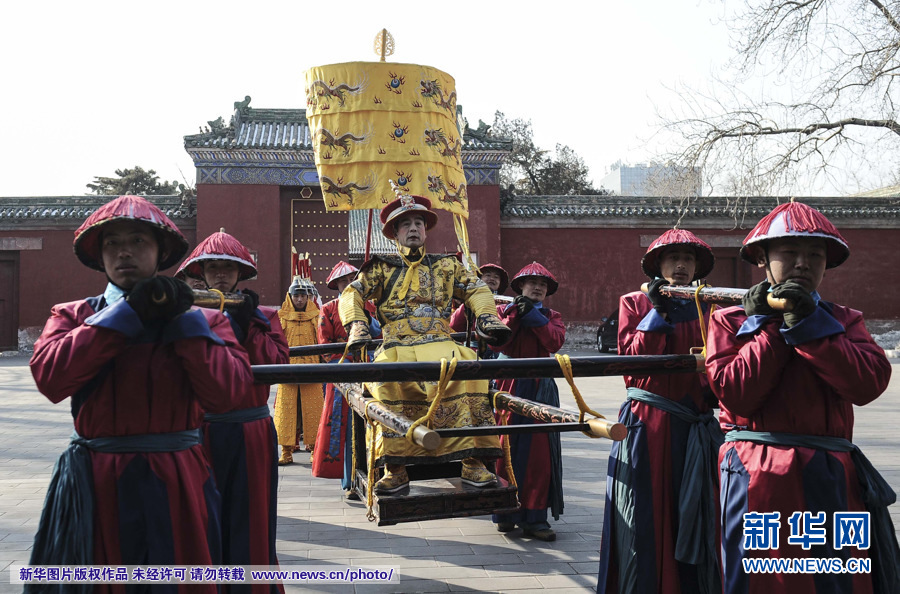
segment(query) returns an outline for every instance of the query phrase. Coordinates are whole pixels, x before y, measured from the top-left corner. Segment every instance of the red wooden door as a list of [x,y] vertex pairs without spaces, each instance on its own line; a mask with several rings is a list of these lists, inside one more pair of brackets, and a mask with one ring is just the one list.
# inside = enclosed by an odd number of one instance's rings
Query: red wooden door
[[18,265],[19,255],[17,251],[1,251],[0,256],[0,350],[18,350]]

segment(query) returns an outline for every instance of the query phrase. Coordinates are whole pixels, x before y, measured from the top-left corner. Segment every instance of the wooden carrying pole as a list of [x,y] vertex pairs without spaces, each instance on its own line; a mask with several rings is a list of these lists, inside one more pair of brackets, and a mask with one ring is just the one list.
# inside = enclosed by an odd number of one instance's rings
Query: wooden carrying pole
[[[495,409],[505,410],[546,423],[579,423],[579,413],[565,410],[514,396],[506,392],[498,391],[492,391]],[[586,418],[582,424],[587,427],[582,430],[596,437],[602,437],[616,441],[622,441],[627,434],[626,426],[616,421],[597,418]],[[443,432],[439,432],[443,437]]]
[[[392,363],[356,363],[339,367],[329,364],[262,365],[252,366],[256,383],[267,384],[285,383],[372,382],[439,381],[441,365],[439,361]],[[704,370],[704,359],[701,355],[688,354],[682,355],[611,356],[575,357],[570,359],[574,377],[586,377],[627,375],[631,376],[684,373],[695,373]],[[458,361],[453,380],[533,378],[550,378],[565,377],[556,359],[551,358],[513,359]]]
[[[193,289],[193,305],[198,307],[218,309],[221,307],[236,307],[242,304],[246,296],[240,293],[223,293],[221,297],[218,292],[203,290]],[[152,299],[155,304],[164,304],[168,299],[166,294],[160,295],[153,295]]]
[[[222,301],[218,293],[211,291],[193,289],[194,300],[193,305],[198,307],[218,309]],[[246,295],[239,293],[224,293],[224,307],[236,307],[241,305],[244,301]]]
[[[748,289],[719,287],[703,287],[699,293],[699,300],[703,302],[727,305],[741,304],[743,298]],[[664,285],[660,287],[660,295],[672,298],[693,300],[697,291],[697,287],[688,285],[684,286]],[[775,298],[770,293],[766,299],[770,307],[774,310],[787,313],[793,309],[793,303],[786,299]],[[649,289],[649,283],[644,283],[641,287],[642,292],[647,293]]]
[[[290,357],[319,355],[330,354],[343,354],[347,343],[340,342],[338,343],[330,343],[290,347],[289,351]],[[366,342],[366,348],[371,350],[381,345],[383,341],[382,339],[373,339]],[[466,333],[461,332],[459,333],[454,333],[450,335],[453,340],[460,343],[466,339]]]
[[[365,396],[362,385],[357,383],[342,383],[337,385],[353,409],[364,418],[368,417],[393,431],[402,435],[406,435],[413,423],[413,420],[392,411],[384,404],[370,397]],[[440,444],[440,436],[434,431],[423,425],[419,425],[413,432],[412,437],[413,442],[429,451],[436,450]]]
[[[540,423],[521,425],[468,427],[432,430],[423,425],[416,426],[412,435],[413,442],[429,451],[434,451],[439,447],[441,439],[477,435],[491,435],[519,433],[582,431],[594,436],[620,441],[626,437],[627,429],[623,424],[602,419],[590,418],[581,423],[577,413],[519,398],[505,392],[491,391],[495,408],[509,411],[536,420]],[[359,414],[381,424],[394,432],[405,435],[414,422],[410,419],[392,411],[382,403],[367,396],[361,384],[338,384],[353,409]]]

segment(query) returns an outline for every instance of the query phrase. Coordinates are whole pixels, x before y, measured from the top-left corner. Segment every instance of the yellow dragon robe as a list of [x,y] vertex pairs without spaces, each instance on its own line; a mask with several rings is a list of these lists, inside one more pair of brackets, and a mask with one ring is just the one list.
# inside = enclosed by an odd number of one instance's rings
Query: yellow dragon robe
[[[323,384],[282,384],[278,386],[275,404],[274,419],[279,445],[293,447],[299,444],[300,427],[298,421],[298,405],[302,415],[302,431],[304,444],[310,449],[314,447],[324,401]],[[314,300],[310,298],[304,311],[297,311],[288,294],[278,314],[289,346],[300,346],[317,344],[316,328],[319,312]],[[290,364],[320,363],[320,356],[291,357]]]
[[[341,320],[345,326],[355,321],[366,321],[364,302],[373,300],[377,307],[377,317],[382,326],[383,343],[376,353],[375,362],[408,362],[446,359],[475,360],[475,352],[452,341],[449,322],[454,298],[465,302],[475,314],[497,316],[492,293],[475,274],[468,272],[454,256],[426,254],[419,262],[411,276],[412,282],[404,282],[409,267],[400,256],[377,256],[364,265],[357,278],[341,294],[339,308]],[[376,467],[384,465],[435,464],[461,460],[468,457],[500,458],[501,452],[497,435],[443,439],[438,450],[430,452],[376,423],[375,436]],[[495,425],[494,414],[489,397],[487,380],[450,381],[430,427],[434,429]],[[426,415],[437,389],[437,382],[412,382],[392,383],[366,382],[367,391],[392,410],[414,420]],[[409,258],[414,259],[419,255],[414,251]]]

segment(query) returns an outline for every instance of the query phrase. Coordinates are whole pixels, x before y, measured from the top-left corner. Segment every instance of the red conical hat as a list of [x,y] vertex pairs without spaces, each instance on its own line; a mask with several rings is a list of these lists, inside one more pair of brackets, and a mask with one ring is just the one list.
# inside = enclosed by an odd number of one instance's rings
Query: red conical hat
[[198,244],[178,270],[190,277],[204,280],[203,271],[203,261],[224,260],[233,261],[237,263],[239,271],[238,281],[251,280],[257,278],[257,269],[250,253],[244,245],[233,236],[225,232],[223,227],[219,232],[214,233]]
[[382,231],[383,235],[390,239],[396,239],[393,226],[396,221],[408,214],[420,214],[425,218],[426,230],[433,228],[437,222],[437,214],[430,210],[432,202],[427,198],[421,196],[404,195],[388,204],[381,210],[380,217],[383,226]]
[[696,265],[693,280],[704,278],[712,271],[715,260],[711,247],[691,232],[683,229],[673,229],[667,231],[651,243],[641,262],[642,271],[649,277],[653,278],[661,276],[659,257],[665,248],[676,245],[681,245],[693,247],[696,255]]
[[164,270],[178,262],[188,249],[188,241],[173,222],[156,206],[144,198],[131,195],[121,196],[102,206],[89,216],[75,232],[73,247],[76,255],[82,263],[93,269],[103,271],[102,261],[101,234],[103,226],[114,221],[127,220],[145,223],[160,231],[164,245],[159,247],[169,255],[159,263],[159,270]]
[[837,229],[821,212],[805,204],[791,201],[777,207],[760,221],[744,240],[740,253],[743,259],[754,264],[758,262],[761,247],[765,241],[778,238],[793,237],[824,238],[827,246],[826,261],[826,268],[832,268],[841,265],[849,256],[849,246]]
[[535,261],[520,270],[511,281],[511,288],[518,294],[522,294],[521,285],[526,277],[542,277],[546,279],[548,284],[547,296],[554,294],[557,290],[559,285],[557,279],[543,266]]
[[509,275],[502,267],[496,264],[487,263],[478,267],[480,271],[479,277],[486,271],[492,271],[497,273],[500,277],[500,284],[497,293],[502,295],[509,286]]
[[359,269],[352,265],[344,261],[339,261],[333,268],[326,280],[326,285],[329,289],[336,290],[337,288],[337,280],[342,277],[352,274],[358,273]]

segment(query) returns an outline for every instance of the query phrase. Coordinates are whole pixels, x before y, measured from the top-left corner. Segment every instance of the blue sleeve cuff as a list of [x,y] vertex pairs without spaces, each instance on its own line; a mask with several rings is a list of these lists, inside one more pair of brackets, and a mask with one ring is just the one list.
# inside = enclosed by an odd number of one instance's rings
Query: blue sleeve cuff
[[165,328],[163,334],[163,342],[168,343],[189,338],[205,338],[216,344],[225,345],[225,342],[217,335],[210,328],[206,318],[200,310],[191,310],[173,319]]
[[373,317],[370,320],[369,326],[370,336],[374,337],[380,337],[382,332],[380,323]]
[[228,320],[235,336],[237,340],[240,344],[243,344],[246,338],[246,336],[244,332],[237,323],[229,312],[225,311],[223,313]]
[[143,330],[144,326],[140,318],[127,302],[125,299],[120,299],[116,303],[101,310],[85,320],[88,325],[110,329],[121,333],[131,338],[138,336]]
[[765,323],[769,319],[769,315],[751,315],[753,316],[748,316],[741,326],[736,334],[736,336],[752,335],[758,332]]
[[549,323],[549,319],[536,307],[529,311],[526,315],[520,318],[520,324],[524,327],[539,327],[547,325]]
[[271,324],[268,318],[257,308],[254,312],[252,319],[256,320],[263,323],[267,328],[271,329]]
[[824,309],[818,306],[813,313],[790,328],[783,327],[780,331],[788,345],[797,345],[845,332],[845,327]]
[[636,329],[643,332],[653,332],[672,333],[674,330],[674,325],[670,323],[660,314],[655,309],[651,309],[649,313],[641,320]]

